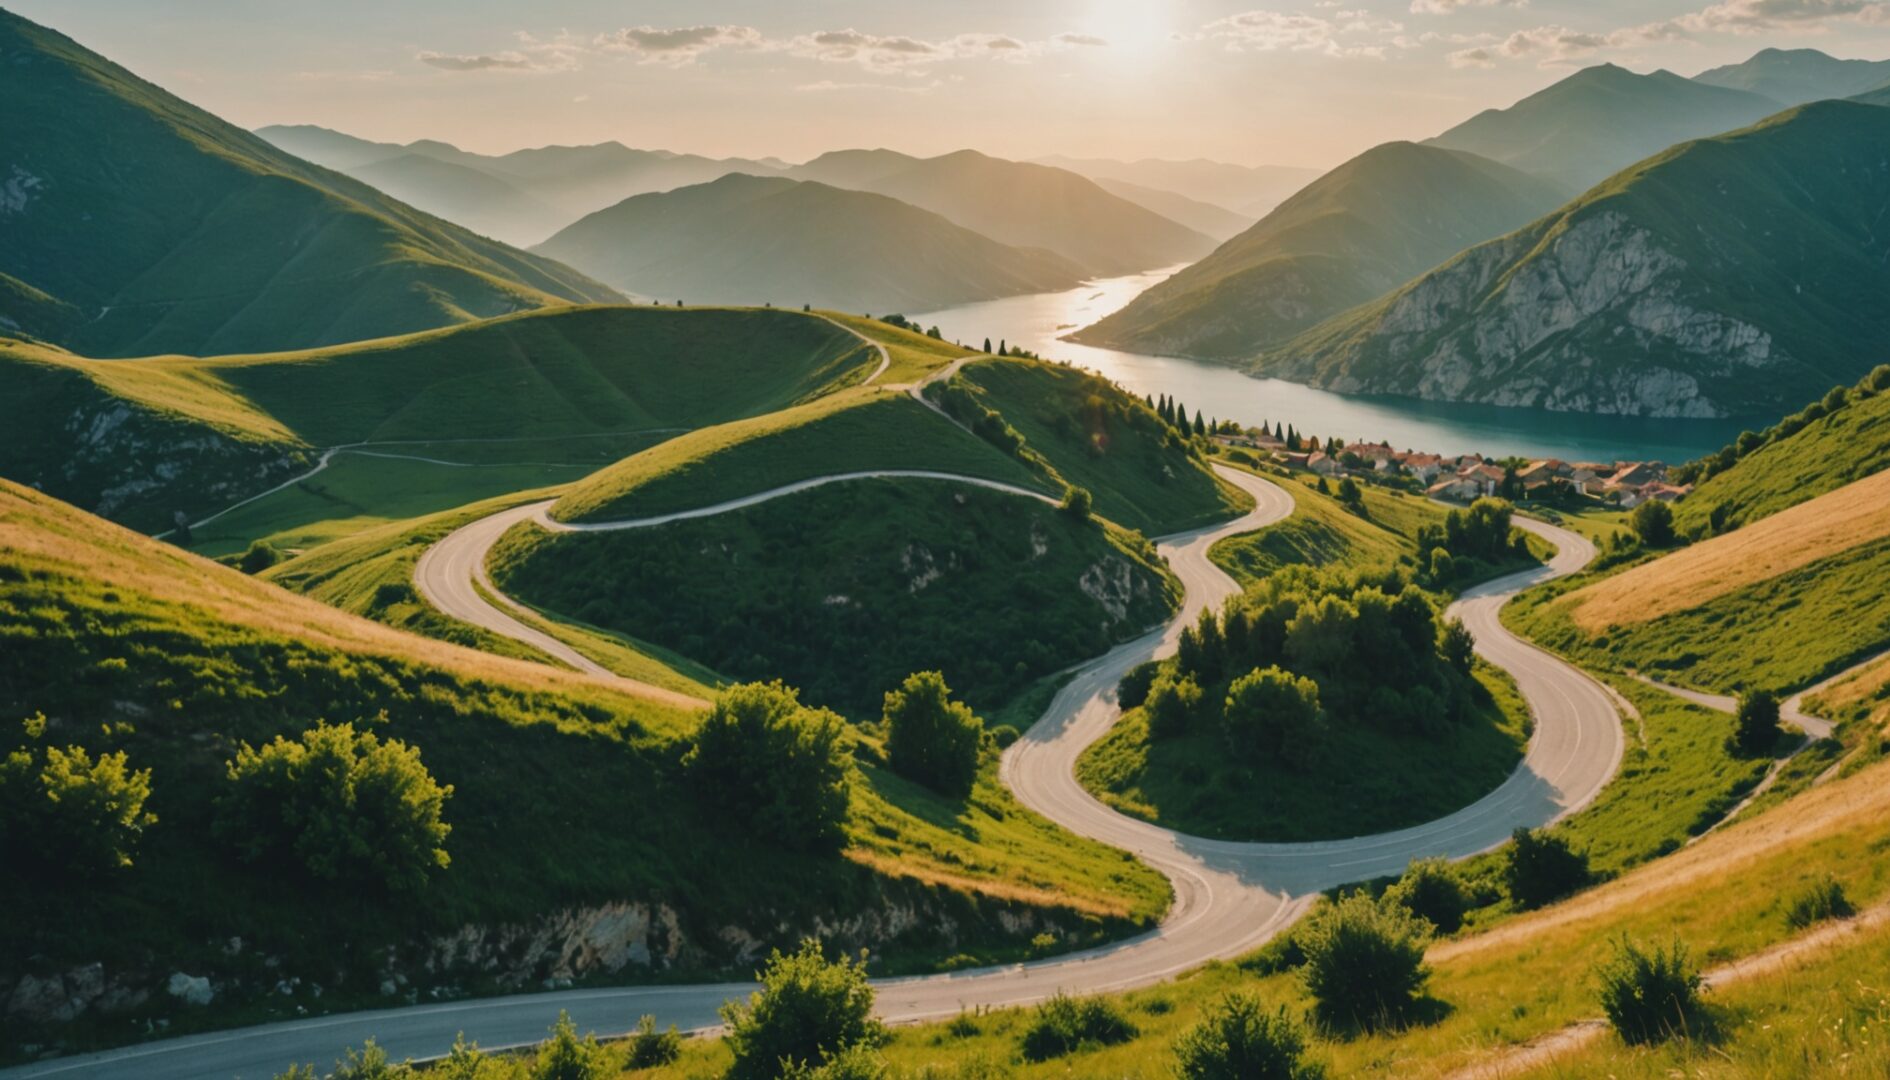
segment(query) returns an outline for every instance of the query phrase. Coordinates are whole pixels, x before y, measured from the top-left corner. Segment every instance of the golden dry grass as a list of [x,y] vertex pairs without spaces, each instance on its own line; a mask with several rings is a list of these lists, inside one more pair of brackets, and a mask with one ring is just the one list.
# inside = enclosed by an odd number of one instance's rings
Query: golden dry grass
[[885,877],[910,880],[927,885],[984,896],[1001,902],[1025,904],[1046,909],[1074,911],[1081,914],[1109,918],[1127,918],[1134,914],[1128,900],[1103,894],[1077,895],[1069,891],[1036,887],[1014,881],[972,876],[946,870],[931,861],[915,861],[909,853],[904,861],[858,846],[846,849],[843,854],[849,860],[866,867]]
[[[410,634],[327,606],[87,514],[53,498],[0,479],[0,550],[163,601],[196,607],[230,623],[349,652],[375,655],[437,667],[462,676],[529,689],[624,693],[623,686],[533,663],[501,657]],[[677,709],[700,702],[651,687],[648,699]]]
[[1564,601],[1576,626],[1590,633],[1647,621],[1692,608],[1751,584],[1768,580],[1826,557],[1890,535],[1890,471],[1884,471],[1730,533],[1687,548],[1574,592]]

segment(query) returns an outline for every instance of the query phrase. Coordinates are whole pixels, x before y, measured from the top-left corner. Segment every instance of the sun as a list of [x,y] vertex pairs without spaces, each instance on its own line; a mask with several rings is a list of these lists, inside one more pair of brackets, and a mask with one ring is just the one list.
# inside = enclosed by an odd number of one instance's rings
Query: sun
[[1135,52],[1151,49],[1167,38],[1171,28],[1169,5],[1161,0],[1092,0],[1083,19],[1088,32],[1107,40],[1112,49]]

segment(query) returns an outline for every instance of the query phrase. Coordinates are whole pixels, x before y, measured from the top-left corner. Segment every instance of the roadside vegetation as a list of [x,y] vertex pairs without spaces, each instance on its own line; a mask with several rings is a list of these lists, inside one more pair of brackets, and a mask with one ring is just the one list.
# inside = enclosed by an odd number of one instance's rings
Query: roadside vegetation
[[1082,522],[1032,499],[938,480],[874,479],[828,485],[728,513],[650,528],[606,532],[549,534],[529,524],[510,532],[494,550],[491,566],[497,586],[518,599],[665,647],[737,679],[785,679],[815,702],[860,719],[877,715],[883,694],[914,671],[938,670],[975,710],[994,709],[1039,677],[1095,655],[1155,624],[1175,609],[1179,589],[1145,540],[1100,521]]
[[[907,934],[870,943],[875,973],[1015,958],[1109,937],[1156,918],[1169,898],[1160,875],[1026,813],[996,784],[996,746],[983,744],[969,794],[937,795],[889,772],[876,732],[833,727],[810,762],[818,812],[782,820],[780,839],[763,839],[718,793],[713,813],[689,796],[695,772],[716,756],[701,741],[699,716],[611,690],[590,680],[393,631],[100,522],[11,484],[0,489],[1,709],[8,760],[0,785],[7,837],[26,836],[15,813],[52,785],[87,796],[67,802],[88,842],[43,848],[0,884],[0,900],[14,916],[0,935],[0,968],[47,976],[98,961],[108,979],[160,978],[177,969],[212,979],[216,1006],[192,1008],[166,995],[62,1026],[51,1016],[18,1018],[20,1039],[73,1047],[131,1040],[157,1017],[176,1030],[387,1002],[382,982],[398,972],[417,991],[459,995],[538,985],[551,958],[514,957],[492,969],[452,963],[427,971],[428,939],[528,923],[549,913],[629,900],[674,911],[667,972],[680,976],[728,970],[722,927],[749,926],[764,939],[839,913],[903,903],[935,913]],[[636,965],[577,972],[591,979],[631,979],[658,973]],[[344,774],[358,802],[326,802]],[[734,857],[751,872],[718,873]]]

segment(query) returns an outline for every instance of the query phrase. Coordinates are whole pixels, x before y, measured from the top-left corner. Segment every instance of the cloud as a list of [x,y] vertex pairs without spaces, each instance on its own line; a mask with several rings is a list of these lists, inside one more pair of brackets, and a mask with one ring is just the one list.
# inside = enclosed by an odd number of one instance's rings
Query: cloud
[[1890,6],[1879,0],[1725,0],[1699,11],[1669,20],[1675,27],[1686,31],[1749,34],[1783,31],[1823,30],[1829,23],[1840,21],[1890,22]]
[[1536,58],[1543,67],[1581,60],[1603,50],[1620,50],[1714,34],[1819,33],[1846,22],[1890,26],[1890,3],[1885,0],[1722,0],[1705,8],[1668,19],[1602,32],[1575,31],[1557,24],[1516,31],[1495,47],[1462,49],[1448,54],[1448,62],[1455,67],[1489,66],[1499,59]]
[[492,70],[532,70],[535,66],[531,60],[523,54],[515,51],[493,54],[447,54],[430,51],[421,51],[415,58],[422,63],[444,70],[458,72]]
[[1446,15],[1461,9],[1473,7],[1524,7],[1528,5],[1529,0],[1411,0],[1410,11],[1417,14]]
[[767,44],[760,31],[752,27],[736,25],[696,25],[687,27],[661,28],[642,26],[625,28],[598,36],[593,43],[602,51],[637,55],[640,62],[681,66],[693,63],[702,54],[724,48],[762,48]]
[[1397,39],[1403,29],[1402,24],[1358,10],[1332,10],[1330,16],[1260,10],[1251,10],[1208,23],[1196,37],[1220,42],[1230,52],[1318,52],[1327,56],[1383,58],[1389,47],[1404,47]]
[[1056,35],[1051,39],[1054,44],[1077,47],[1103,47],[1109,44],[1106,39],[1096,35],[1079,33],[1061,33]]
[[822,80],[817,82],[800,85],[794,88],[800,92],[868,91],[905,93],[912,94],[925,93],[943,84],[938,79],[922,84],[906,84],[875,82],[843,82],[831,80]]

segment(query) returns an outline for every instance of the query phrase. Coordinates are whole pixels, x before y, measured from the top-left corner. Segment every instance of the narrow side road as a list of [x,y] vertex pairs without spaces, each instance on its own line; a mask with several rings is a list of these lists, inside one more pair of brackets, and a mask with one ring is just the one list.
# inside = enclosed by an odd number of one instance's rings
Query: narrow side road
[[[1037,723],[1004,754],[1000,774],[1023,804],[1065,827],[1129,850],[1166,874],[1176,899],[1160,927],[1127,941],[1037,962],[876,982],[878,1013],[892,1023],[947,1017],[967,1008],[1032,1003],[1058,992],[1093,993],[1153,984],[1206,962],[1247,953],[1296,919],[1322,888],[1400,871],[1415,857],[1464,857],[1504,842],[1515,827],[1545,825],[1588,804],[1613,775],[1624,747],[1619,714],[1599,685],[1562,661],[1511,636],[1495,617],[1502,603],[1521,589],[1576,571],[1594,556],[1593,547],[1574,533],[1529,520],[1517,523],[1559,547],[1552,563],[1470,589],[1454,608],[1476,635],[1478,652],[1513,674],[1536,719],[1525,760],[1504,784],[1472,805],[1423,826],[1349,840],[1296,844],[1239,843],[1195,838],[1122,816],[1083,791],[1073,775],[1074,762],[1120,715],[1114,687],[1129,667],[1172,652],[1182,627],[1239,590],[1207,557],[1213,542],[1282,521],[1293,509],[1287,492],[1252,474],[1217,466],[1219,474],[1255,497],[1255,509],[1235,521],[1161,540],[1158,547],[1187,589],[1184,606],[1169,625],[1115,649],[1080,670]],[[714,1026],[720,1004],[753,991],[749,982],[564,991],[346,1014],[177,1039],[9,1070],[3,1076],[87,1076],[113,1080],[272,1075],[292,1062],[328,1063],[371,1036],[395,1058],[443,1055],[460,1031],[489,1049],[540,1040],[561,1009],[569,1011],[580,1029],[620,1034],[645,1013],[687,1030]],[[518,522],[543,519],[543,503],[484,518],[449,535],[422,558],[417,579],[424,594],[450,614],[545,647],[517,631],[533,632],[474,590],[492,542]],[[833,476],[692,513],[691,517],[736,509],[811,486],[861,478]],[[592,528],[649,528],[647,520],[588,526]],[[1004,488],[989,481],[925,474],[943,480]]]

